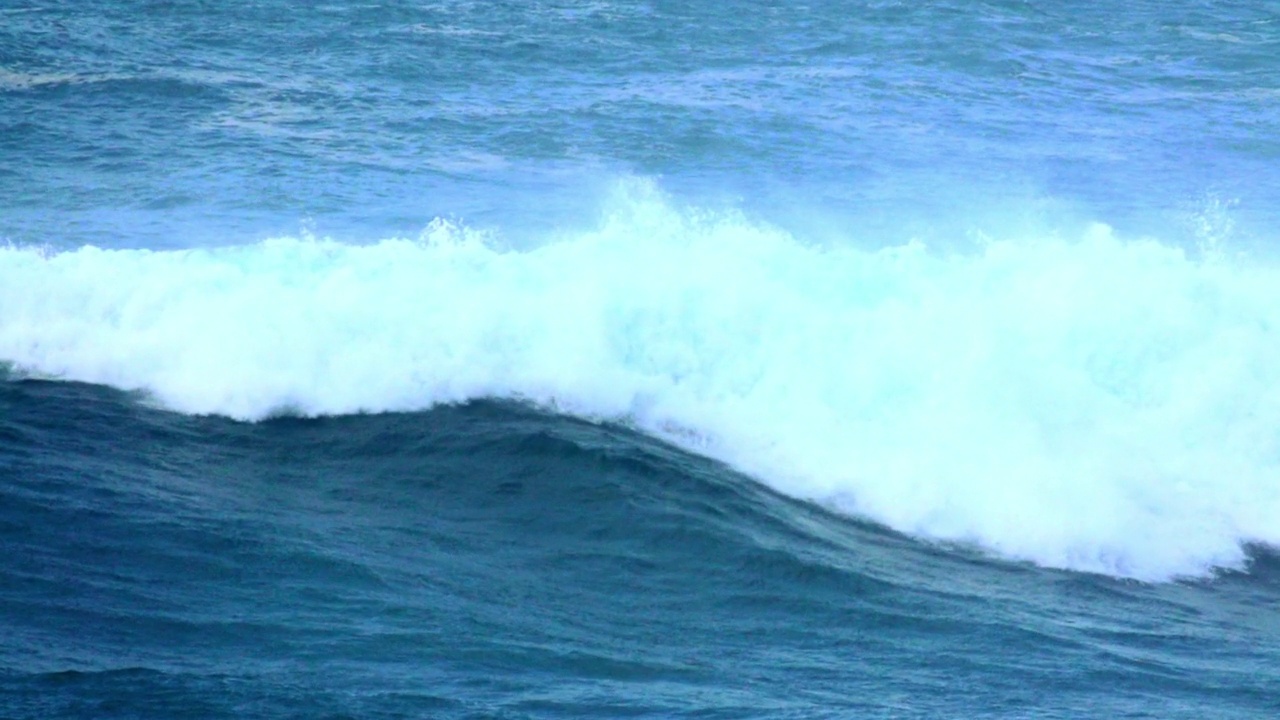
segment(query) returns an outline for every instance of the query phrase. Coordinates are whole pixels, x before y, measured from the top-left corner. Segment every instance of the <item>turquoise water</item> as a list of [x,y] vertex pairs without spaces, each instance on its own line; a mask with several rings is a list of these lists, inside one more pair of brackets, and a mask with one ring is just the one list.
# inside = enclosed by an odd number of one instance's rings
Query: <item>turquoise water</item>
[[435,216],[456,217],[536,242],[557,226],[590,223],[599,195],[620,176],[655,177],[682,202],[756,210],[762,220],[870,243],[897,243],[932,230],[939,236],[973,226],[994,235],[1016,222],[1098,221],[1178,243],[1195,234],[1187,219],[1229,202],[1239,242],[1266,242],[1276,221],[1277,39],[1275,3],[1234,4],[818,3],[782,8],[746,3],[343,3],[306,8],[269,1],[216,9],[205,4],[100,2],[58,6],[10,4],[4,13],[5,236],[21,242],[167,247],[254,242],[269,234],[293,234],[306,219],[321,233],[368,241],[418,231]]
[[1272,717],[1280,708],[1277,560],[1280,519],[1280,7],[1277,3],[554,3],[12,2],[0,6],[0,637],[0,714],[15,717]]

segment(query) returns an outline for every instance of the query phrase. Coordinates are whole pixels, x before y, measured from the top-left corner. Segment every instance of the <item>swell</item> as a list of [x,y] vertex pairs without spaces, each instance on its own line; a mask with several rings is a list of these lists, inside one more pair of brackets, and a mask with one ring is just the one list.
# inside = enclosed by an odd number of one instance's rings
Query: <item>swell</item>
[[[413,413],[272,419],[254,424],[157,410],[109,388],[65,382],[23,381],[0,385],[4,423],[22,442],[0,446],[0,528],[5,546],[0,622],[10,642],[0,654],[13,697],[96,703],[127,686],[166,692],[175,702],[214,695],[268,708],[300,688],[318,712],[400,709],[461,715],[495,689],[475,679],[502,677],[507,711],[572,708],[608,691],[612,712],[671,714],[711,706],[729,715],[803,712],[820,696],[825,707],[886,711],[895,692],[934,688],[922,702],[938,713],[956,709],[953,688],[982,684],[994,697],[1015,698],[1019,687],[1054,686],[1113,708],[1176,708],[1199,693],[1223,691],[1224,707],[1249,710],[1266,699],[1246,691],[1272,674],[1280,648],[1274,629],[1245,621],[1261,602],[1274,602],[1273,558],[1259,556],[1261,576],[1231,575],[1210,583],[1152,586],[1001,562],[959,548],[934,546],[779,495],[726,467],[617,425],[591,423],[509,402],[476,402]],[[205,700],[203,713],[234,715],[234,708]],[[543,696],[548,676],[566,689],[552,700]],[[1108,678],[1103,698],[1091,695],[1097,677]]]

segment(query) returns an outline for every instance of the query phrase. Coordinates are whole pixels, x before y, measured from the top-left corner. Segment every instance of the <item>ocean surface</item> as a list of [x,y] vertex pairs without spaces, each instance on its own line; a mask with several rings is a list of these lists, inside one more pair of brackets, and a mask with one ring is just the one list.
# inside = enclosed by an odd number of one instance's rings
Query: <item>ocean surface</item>
[[1280,2],[1130,2],[384,1],[0,0],[0,718],[1186,718],[1280,718]]

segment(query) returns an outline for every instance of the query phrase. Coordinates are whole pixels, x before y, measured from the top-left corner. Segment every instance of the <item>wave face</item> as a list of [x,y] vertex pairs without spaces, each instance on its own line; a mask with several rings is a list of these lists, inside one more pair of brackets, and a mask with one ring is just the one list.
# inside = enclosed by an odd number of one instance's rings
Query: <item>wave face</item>
[[738,214],[675,208],[646,182],[632,182],[613,200],[599,226],[519,251],[459,225],[436,221],[420,237],[354,245],[307,237],[274,239],[254,245],[177,251],[0,249],[0,355],[18,375],[82,381],[144,391],[168,409],[254,420],[287,413],[307,416],[411,410],[483,398],[518,399],[586,418],[621,422],[733,465],[788,495],[814,500],[919,537],[975,545],[1010,559],[1147,580],[1193,577],[1244,565],[1249,543],[1280,544],[1280,494],[1274,481],[1280,466],[1280,268],[1214,253],[1185,251],[1150,239],[1125,239],[1097,224],[1076,237],[983,238],[943,253],[915,243],[876,249],[813,245]]
[[1069,718],[1085,707],[1101,716],[1200,717],[1207,697],[1220,717],[1265,717],[1273,705],[1280,641],[1268,614],[1280,595],[1280,558],[1259,550],[1248,574],[1228,573],[1211,582],[1152,585],[1030,567],[942,549],[781,496],[717,464],[619,426],[590,423],[509,403],[479,402],[415,413],[276,419],[251,424],[149,409],[127,394],[77,383],[25,381],[0,384],[0,621],[0,707],[14,717],[574,717],[1003,716],[1012,703],[1024,716]]

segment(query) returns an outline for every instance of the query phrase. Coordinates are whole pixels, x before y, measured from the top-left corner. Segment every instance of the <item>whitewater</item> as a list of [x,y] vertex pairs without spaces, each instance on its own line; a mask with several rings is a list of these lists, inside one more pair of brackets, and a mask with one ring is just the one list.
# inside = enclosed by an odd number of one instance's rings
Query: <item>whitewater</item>
[[13,375],[98,383],[141,392],[165,408],[241,419],[415,410],[485,398],[513,399],[598,421],[620,422],[730,464],[778,489],[925,539],[972,545],[1004,557],[1055,567],[1157,581],[1243,568],[1249,544],[1280,544],[1280,490],[1274,482],[1280,464],[1280,268],[1204,248],[1189,251],[1094,224],[1077,236],[969,237],[966,246],[937,250],[915,241],[876,249],[807,243],[742,213],[677,207],[649,181],[624,182],[594,228],[515,250],[494,234],[439,220],[417,237],[353,245],[305,235],[240,246],[161,251],[11,247],[0,250],[0,350]]

